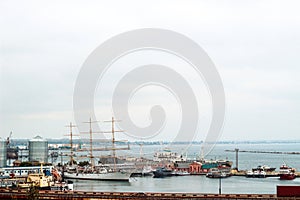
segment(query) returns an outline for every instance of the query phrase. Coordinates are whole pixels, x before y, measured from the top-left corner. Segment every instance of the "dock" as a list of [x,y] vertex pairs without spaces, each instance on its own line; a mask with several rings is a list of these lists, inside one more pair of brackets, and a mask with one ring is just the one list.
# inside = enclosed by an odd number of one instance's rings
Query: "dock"
[[[153,200],[157,199],[170,200],[181,199],[185,200],[192,199],[212,199],[216,200],[220,199],[224,200],[229,199],[252,199],[269,200],[286,199],[290,199],[285,197],[278,197],[274,194],[213,194],[209,194],[187,193],[162,193],[126,192],[95,192],[73,191],[39,191],[38,195],[37,195],[39,199],[67,200],[77,200],[100,199],[109,199],[113,200],[118,199],[126,199],[141,200],[139,199],[148,200]],[[27,190],[18,190],[4,189],[0,189],[0,200],[9,199],[29,199],[29,194]],[[293,197],[292,199],[298,199]]]
[[[246,176],[246,170],[239,170],[241,171],[232,170],[231,173],[233,176]],[[266,176],[264,177],[279,177],[279,172],[273,171],[275,172],[266,172]],[[295,172],[296,177],[299,178],[300,176],[300,172]]]

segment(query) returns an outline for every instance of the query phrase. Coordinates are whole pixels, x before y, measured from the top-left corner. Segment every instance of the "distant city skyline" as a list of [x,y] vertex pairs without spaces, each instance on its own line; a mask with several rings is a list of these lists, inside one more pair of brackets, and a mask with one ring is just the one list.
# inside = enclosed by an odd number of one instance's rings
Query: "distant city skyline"
[[[300,5],[299,1],[215,1],[148,1],[144,2],[136,1],[66,1],[62,2],[56,1],[43,2],[35,1],[17,2],[5,0],[0,2],[1,27],[0,58],[0,137],[4,139],[13,131],[12,138],[32,138],[37,135],[47,138],[63,138],[70,130],[66,127],[71,121],[75,123],[73,113],[73,93],[76,79],[82,65],[90,53],[102,43],[112,37],[123,32],[143,28],[159,28],[171,30],[184,34],[196,42],[204,49],[215,64],[223,82],[226,98],[226,113],[224,126],[220,140],[299,140],[300,100],[300,84],[299,80],[300,68],[300,16],[298,9]],[[129,70],[136,66],[149,63],[169,65],[184,76],[193,87],[199,102],[199,126],[196,141],[203,140],[211,119],[211,106],[210,97],[204,82],[192,72],[185,63],[167,54],[148,51],[143,53],[135,53],[121,59],[110,68],[99,84],[95,96],[96,120],[101,121],[100,125],[103,130],[110,129],[110,125],[101,122],[112,117],[111,100],[112,91],[118,80]],[[152,105],[160,104],[165,108],[167,119],[164,129],[159,136],[144,141],[171,141],[180,124],[180,107],[174,96],[158,86],[151,86],[137,92],[130,102],[129,111],[132,118],[140,127],[150,123],[149,112]],[[117,135],[121,139],[139,140],[126,136]],[[74,132],[78,132],[75,127]]]

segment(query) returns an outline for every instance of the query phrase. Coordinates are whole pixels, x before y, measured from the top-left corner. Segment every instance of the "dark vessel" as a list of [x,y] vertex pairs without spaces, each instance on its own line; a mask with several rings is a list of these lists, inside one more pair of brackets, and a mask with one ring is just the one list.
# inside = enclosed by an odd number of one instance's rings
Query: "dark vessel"
[[168,169],[164,167],[162,168],[158,168],[154,171],[153,172],[154,176],[152,177],[157,178],[161,178],[169,176],[173,176],[174,174],[172,169]]

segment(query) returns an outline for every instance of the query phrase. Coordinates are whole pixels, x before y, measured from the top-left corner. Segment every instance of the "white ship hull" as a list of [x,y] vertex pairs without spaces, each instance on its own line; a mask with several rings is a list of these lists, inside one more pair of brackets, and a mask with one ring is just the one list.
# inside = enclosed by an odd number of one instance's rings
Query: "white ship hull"
[[77,173],[71,173],[65,172],[64,174],[64,178],[69,179],[87,180],[91,180],[108,181],[129,181],[131,174],[131,173],[116,172],[112,173],[102,173],[104,174],[98,173]]

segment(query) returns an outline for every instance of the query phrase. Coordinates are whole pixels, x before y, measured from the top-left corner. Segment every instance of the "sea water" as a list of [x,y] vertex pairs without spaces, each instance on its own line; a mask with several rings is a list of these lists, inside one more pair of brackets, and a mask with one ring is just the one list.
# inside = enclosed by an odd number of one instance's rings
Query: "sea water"
[[[191,176],[169,177],[163,178],[141,177],[133,178],[128,182],[116,182],[94,181],[84,181],[78,180],[74,181],[74,190],[91,191],[139,192],[185,192],[208,193],[218,193],[220,185],[219,179],[211,179],[204,176],[196,176]],[[300,178],[288,181],[279,180],[279,177],[261,178],[247,178],[243,176],[239,177],[234,176],[220,180],[222,193],[247,193],[268,194],[272,194],[276,193],[276,185],[300,185]],[[237,144],[217,144],[211,152],[207,155],[205,155],[205,159],[227,159],[233,161],[233,167],[236,167],[235,158],[235,152],[228,152],[224,150],[233,150],[238,147],[241,150],[270,151],[293,152],[300,152],[300,143],[263,143],[251,144],[239,143]],[[246,153],[240,152],[238,165],[240,170],[249,170],[258,166],[259,165],[267,165],[271,167],[276,167],[276,171],[283,163],[300,170],[300,155],[292,154],[276,154],[254,153]],[[144,157],[151,157],[155,151],[161,149],[161,145],[145,145],[142,153]],[[201,149],[200,145],[191,145],[186,153],[189,158],[199,157]],[[123,155],[127,154],[129,156],[138,156],[141,148],[137,145],[131,147],[131,151],[123,152]],[[184,151],[186,145],[178,145],[169,147],[174,152]]]

